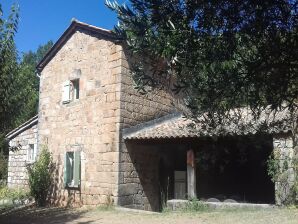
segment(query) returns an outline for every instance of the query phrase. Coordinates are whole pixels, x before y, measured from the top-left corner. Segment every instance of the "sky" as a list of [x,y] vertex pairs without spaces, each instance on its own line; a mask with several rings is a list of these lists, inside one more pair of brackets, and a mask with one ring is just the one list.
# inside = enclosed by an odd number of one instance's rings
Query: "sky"
[[[109,9],[104,4],[105,0],[0,0],[4,14],[4,16],[8,16],[11,5],[15,2],[19,4],[20,10],[20,18],[18,30],[15,39],[17,48],[20,53],[29,51],[30,50],[35,51],[39,45],[46,44],[49,40],[56,41],[70,24],[73,17],[80,21],[104,28],[108,29],[112,29],[115,24],[117,24],[117,19],[116,14]],[[118,0],[119,3],[129,2],[127,0]]]

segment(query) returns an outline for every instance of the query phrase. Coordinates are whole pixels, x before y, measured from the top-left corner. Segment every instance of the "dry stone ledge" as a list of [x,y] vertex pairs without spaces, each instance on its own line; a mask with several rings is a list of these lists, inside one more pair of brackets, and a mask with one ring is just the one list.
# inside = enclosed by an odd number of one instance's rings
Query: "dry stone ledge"
[[[223,202],[200,202],[204,205],[205,205],[210,208],[215,209],[226,209],[233,208],[233,209],[237,208],[241,208],[260,209],[268,209],[277,207],[275,205],[267,204],[259,204],[247,203],[243,203]],[[176,199],[172,200],[168,200],[167,202],[167,206],[169,209],[174,211],[181,210],[185,209],[187,205],[190,202],[187,200],[179,200]]]

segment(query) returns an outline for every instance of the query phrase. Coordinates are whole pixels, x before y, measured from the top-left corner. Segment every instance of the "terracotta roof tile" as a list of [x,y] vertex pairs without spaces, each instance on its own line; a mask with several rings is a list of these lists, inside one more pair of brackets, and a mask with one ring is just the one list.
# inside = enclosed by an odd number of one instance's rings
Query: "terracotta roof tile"
[[199,117],[198,122],[194,122],[193,120],[185,118],[183,115],[178,113],[172,114],[129,128],[123,130],[123,137],[125,140],[134,139],[159,139],[182,138],[190,138],[208,136],[242,135],[254,134],[264,132],[272,134],[275,133],[286,133],[291,131],[290,113],[287,111],[281,111],[274,113],[269,111],[263,111],[258,120],[254,120],[250,110],[241,108],[230,112],[230,119],[223,125],[212,127],[199,122],[203,120],[203,117]]

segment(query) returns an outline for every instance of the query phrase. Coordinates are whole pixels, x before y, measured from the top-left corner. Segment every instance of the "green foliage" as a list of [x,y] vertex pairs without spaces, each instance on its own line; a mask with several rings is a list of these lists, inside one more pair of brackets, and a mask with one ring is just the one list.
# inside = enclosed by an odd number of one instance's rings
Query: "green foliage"
[[5,19],[0,5],[0,103],[0,133],[4,133],[10,129],[14,123],[13,116],[19,114],[19,108],[21,99],[17,93],[18,87],[17,72],[18,74],[17,57],[17,53],[15,47],[14,40],[14,36],[16,32],[18,23],[18,7],[15,5],[12,6],[10,15]]
[[12,189],[5,186],[0,187],[0,200],[5,199],[9,199],[13,201],[16,200],[21,200],[25,199],[29,197],[29,195],[28,191],[21,189]]
[[183,209],[183,211],[189,212],[206,211],[208,208],[208,206],[201,201],[195,198],[193,199],[192,199],[188,201]]
[[286,107],[291,110],[297,108],[298,87],[297,89],[298,77],[298,19],[297,1],[282,0],[264,1],[247,0],[243,1],[217,1],[201,0],[197,1],[175,0],[130,0],[130,7],[111,1],[106,0],[106,5],[118,14],[119,23],[115,28],[115,33],[124,40],[133,56],[139,58],[143,57],[147,60],[136,60],[131,67],[136,86],[141,92],[147,92],[146,86],[168,89],[183,95],[186,104],[191,111],[192,116],[196,117],[202,113],[209,113],[206,121],[214,119],[214,114],[220,117],[227,117],[226,111],[238,107],[247,106],[255,111],[254,116],[258,117],[260,111],[269,105],[273,111],[283,108],[283,103],[287,102]]
[[38,89],[39,81],[35,74],[35,67],[36,65],[46,53],[53,44],[51,41],[44,45],[38,48],[37,52],[29,52],[24,54],[19,64],[18,61],[18,56],[15,45],[14,37],[17,30],[19,15],[19,10],[17,5],[12,5],[10,14],[6,20],[4,16],[0,5],[0,103],[0,133],[5,134],[37,113]]
[[45,55],[53,45],[53,43],[52,41],[48,41],[46,44],[42,45],[39,46],[36,52],[30,51],[23,54],[21,61],[20,66],[23,71],[25,78],[26,76],[30,84],[30,87],[36,91],[38,94],[39,86],[39,80],[36,76],[35,72],[36,70],[36,66],[39,62]]
[[[18,56],[15,45],[14,38],[15,34],[17,31],[19,16],[19,10],[17,5],[13,5],[7,18],[5,18],[0,3],[0,103],[0,154],[7,157],[9,148],[4,135],[33,116],[37,114],[39,85],[39,81],[35,74],[35,66],[53,44],[50,40],[45,46],[39,46],[37,52],[31,52],[25,53],[21,59],[20,64],[18,61]],[[0,180],[6,171],[5,168],[7,165],[6,160],[1,159],[0,163],[1,169]]]
[[52,179],[52,176],[53,166],[51,153],[48,151],[47,147],[43,147],[40,152],[37,161],[32,165],[28,166],[29,184],[30,190],[30,194],[34,197],[36,202],[38,206],[43,206],[45,205]]
[[38,106],[39,88],[39,79],[36,75],[35,68],[37,64],[52,46],[54,42],[50,41],[44,45],[39,46],[36,52],[29,51],[29,52],[23,54],[21,61],[19,65],[19,70],[18,75],[21,85],[19,89],[19,94],[23,96],[21,109],[22,113],[14,118],[16,123],[19,124],[24,122],[35,115],[36,115]]
[[275,158],[278,158],[278,154],[277,156],[276,153],[272,152],[267,161],[267,170],[268,174],[271,178],[272,182],[276,182],[278,179],[278,175],[279,177],[281,169],[280,166],[280,161],[277,159]]
[[7,158],[2,151],[1,153],[0,151],[0,184],[1,186],[1,182],[5,180],[6,180],[7,176]]

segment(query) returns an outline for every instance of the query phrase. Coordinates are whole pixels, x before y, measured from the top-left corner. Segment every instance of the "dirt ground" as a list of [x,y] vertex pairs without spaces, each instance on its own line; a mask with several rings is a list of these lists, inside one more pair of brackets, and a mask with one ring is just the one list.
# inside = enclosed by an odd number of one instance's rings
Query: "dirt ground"
[[164,224],[168,223],[173,224],[198,224],[245,224],[263,224],[298,224],[298,209],[277,209],[255,210],[214,210],[198,212],[179,212],[149,213],[135,212],[123,210],[95,208],[91,209],[84,208],[76,209],[54,208],[24,208],[22,209],[13,210],[5,209],[0,210],[0,224],[7,224],[9,223],[14,224],[64,224],[127,224]]

